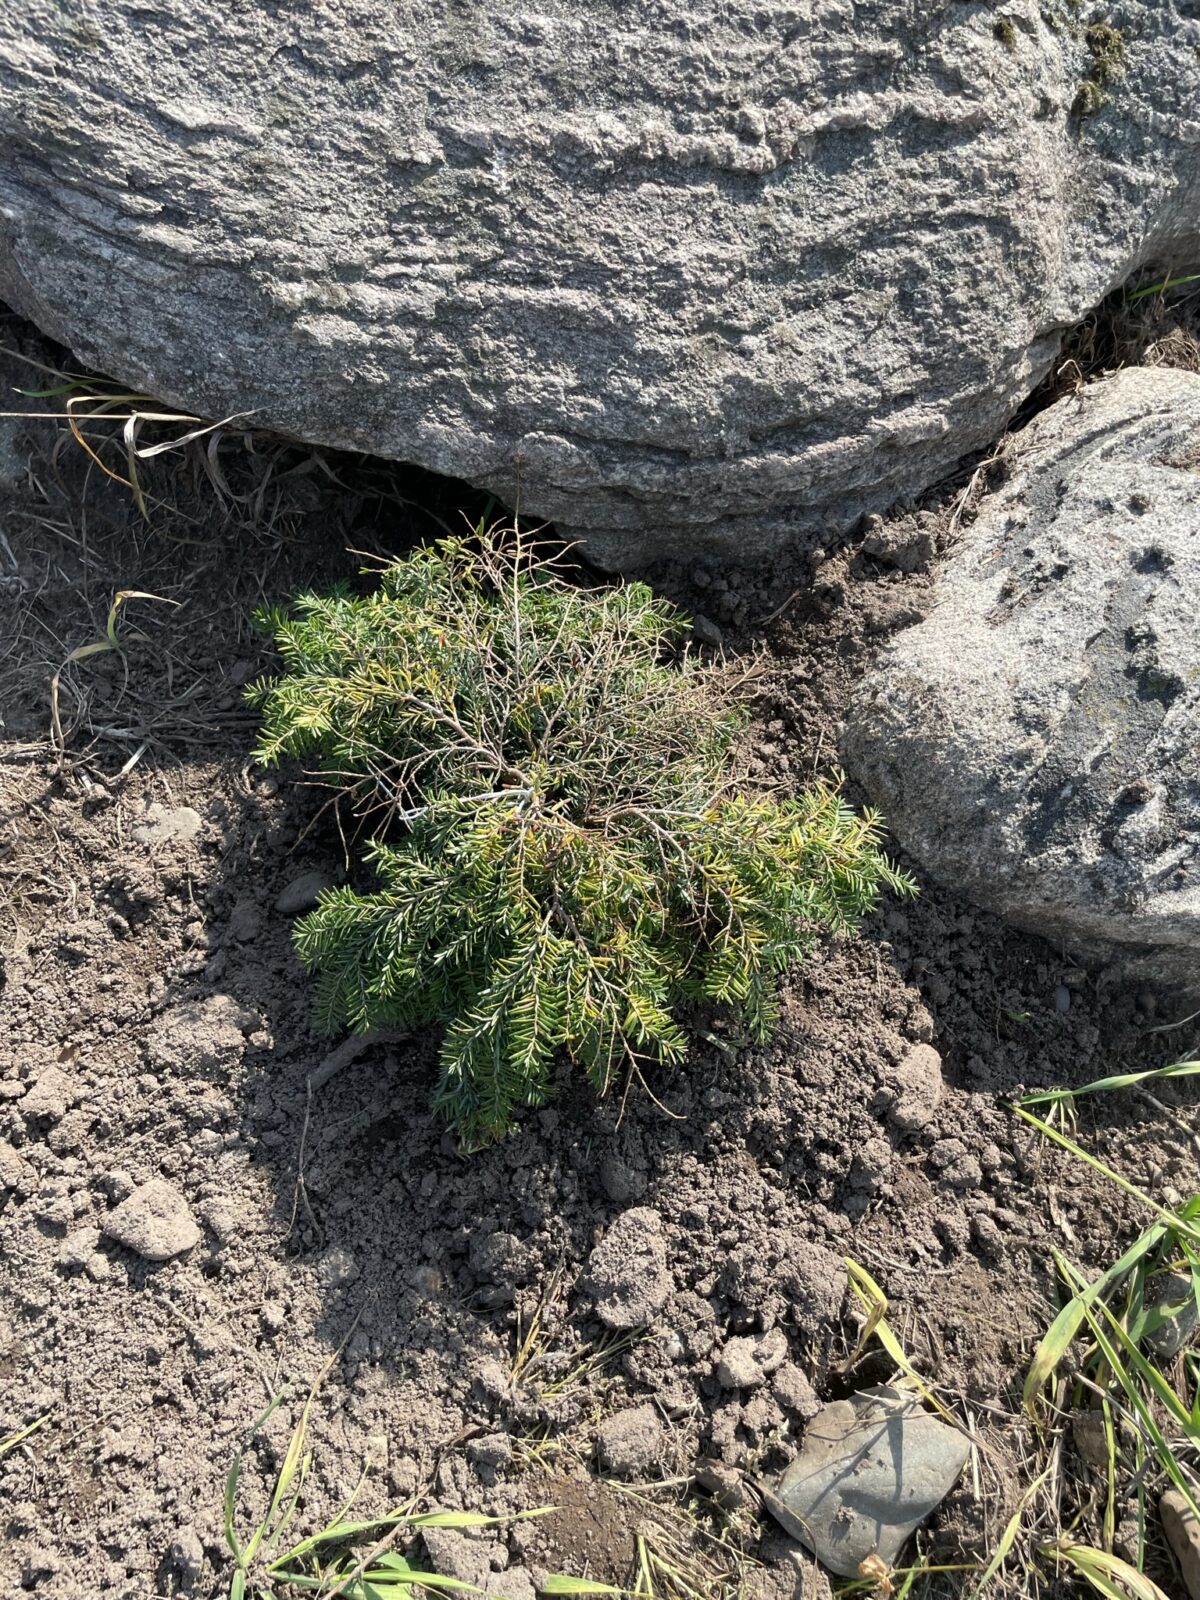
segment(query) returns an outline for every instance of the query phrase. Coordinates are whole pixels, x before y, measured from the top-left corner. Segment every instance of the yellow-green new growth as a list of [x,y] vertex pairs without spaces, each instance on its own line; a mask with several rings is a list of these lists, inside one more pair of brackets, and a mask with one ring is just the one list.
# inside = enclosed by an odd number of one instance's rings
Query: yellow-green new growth
[[855,815],[828,785],[788,800],[748,792],[732,756],[744,719],[718,673],[687,654],[688,620],[639,583],[585,590],[516,541],[480,531],[475,542],[446,540],[386,569],[374,595],[302,596],[289,615],[271,616],[286,671],[250,691],[264,712],[259,759],[310,756],[378,826],[366,854],[379,882],[374,892],[332,888],[297,928],[299,954],[318,975],[319,1014],[327,1028],[445,1023],[436,1102],[470,1146],[504,1135],[519,1107],[544,1103],[556,1052],[575,1059],[602,1093],[622,1069],[650,1060],[681,1062],[688,1047],[679,1012],[694,1002],[730,1004],[761,1039],[775,1020],[775,980],[820,931],[852,928],[884,886],[912,890],[881,854],[879,820]]

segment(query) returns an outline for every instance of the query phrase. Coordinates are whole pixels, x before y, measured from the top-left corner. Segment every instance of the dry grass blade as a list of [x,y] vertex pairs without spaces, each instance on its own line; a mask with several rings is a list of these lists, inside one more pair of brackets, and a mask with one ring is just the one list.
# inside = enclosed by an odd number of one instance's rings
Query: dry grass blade
[[11,1451],[36,1432],[49,1420],[49,1411],[32,1422],[0,1439],[0,1458]]
[[1155,1582],[1114,1554],[1065,1539],[1039,1546],[1039,1553],[1048,1559],[1066,1563],[1087,1582],[1093,1590],[1111,1600],[1172,1600]]
[[887,1320],[888,1302],[886,1295],[865,1268],[851,1258],[845,1257],[852,1292],[868,1315],[855,1348],[842,1369],[847,1371],[854,1366],[871,1337],[876,1337],[911,1387],[955,1429],[961,1430],[961,1423],[938,1399],[916,1371]]
[[[124,655],[123,643],[118,631],[118,622],[124,605],[131,600],[149,600],[174,606],[180,603],[166,597],[139,590],[119,590],[115,595],[108,612],[104,637],[73,649],[54,673],[50,682],[51,724],[52,743],[61,757],[66,750],[60,711],[60,694],[62,673],[70,665],[109,651]],[[144,642],[147,637],[136,630],[128,637]]]
[[1188,1238],[1193,1245],[1200,1248],[1200,1224],[1173,1211],[1154,1200],[1135,1185],[1098,1158],[1092,1155],[1070,1138],[1018,1104],[1011,1106],[1020,1117],[1034,1127],[1050,1140],[1106,1177],[1128,1194],[1159,1215],[1164,1222]]

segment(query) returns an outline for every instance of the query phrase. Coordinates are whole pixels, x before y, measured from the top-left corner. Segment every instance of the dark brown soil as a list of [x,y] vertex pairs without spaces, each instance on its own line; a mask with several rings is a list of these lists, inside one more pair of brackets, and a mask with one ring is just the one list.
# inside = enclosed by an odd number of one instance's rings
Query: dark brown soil
[[[714,1018],[686,1066],[604,1104],[564,1074],[560,1097],[505,1144],[465,1160],[427,1107],[435,1039],[377,1043],[311,1094],[306,1081],[327,1055],[276,896],[305,869],[339,870],[342,846],[320,796],[247,765],[253,726],[240,692],[268,659],[248,617],[256,604],[357,571],[349,547],[400,550],[420,532],[385,473],[297,449],[269,458],[228,446],[227,477],[247,503],[225,506],[192,458],[165,458],[149,477],[148,517],[48,421],[22,430],[14,464],[0,456],[0,950],[0,1130],[24,1174],[0,1201],[0,1437],[44,1418],[36,1432],[0,1456],[0,1591],[75,1600],[228,1591],[221,1486],[235,1448],[271,1395],[294,1386],[246,1459],[246,1524],[261,1506],[308,1385],[321,1373],[297,1535],[336,1513],[371,1462],[359,1504],[369,1514],[403,1501],[500,1513],[555,1502],[554,1517],[486,1532],[488,1587],[517,1600],[546,1569],[627,1578],[644,1503],[594,1479],[595,1434],[607,1416],[649,1400],[663,1424],[662,1448],[643,1479],[688,1479],[702,1456],[763,1476],[782,1467],[801,1432],[784,1383],[723,1391],[714,1372],[727,1338],[781,1327],[790,1359],[826,1398],[892,1375],[877,1344],[850,1366],[858,1328],[840,1257],[859,1261],[888,1292],[895,1332],[977,1441],[970,1468],[928,1535],[936,1560],[972,1563],[992,1549],[1040,1450],[1018,1407],[1023,1369],[1057,1302],[1052,1246],[1088,1270],[1106,1265],[1146,1220],[1137,1203],[1034,1136],[1001,1102],[1021,1086],[1065,1085],[1182,1056],[1198,1042],[1195,1022],[1172,1032],[1172,997],[1124,992],[928,882],[915,903],[885,903],[857,938],[825,944],[786,984],[784,1025],[768,1049],[751,1049]],[[764,650],[753,728],[762,778],[795,788],[836,767],[841,706],[881,640],[930,606],[938,558],[952,542],[961,483],[891,521],[901,564],[865,553],[861,538],[834,552],[794,551],[770,573],[668,569],[658,583],[723,629],[730,651]],[[1187,1129],[1196,1094],[1165,1086],[1170,1115],[1132,1096],[1087,1106],[1080,1137],[1152,1196],[1171,1205],[1197,1185]],[[657,1212],[673,1287],[654,1324],[621,1340],[596,1322],[584,1282],[589,1251],[629,1207]],[[99,1232],[117,1202],[151,1177],[173,1184],[203,1231],[197,1247],[156,1265]],[[930,1122],[904,1133],[889,1116],[906,1052],[928,1042],[941,1054],[947,1090]],[[771,1528],[754,1586],[790,1597],[801,1581]],[[124,589],[163,597],[125,602],[117,622],[126,650],[66,659],[103,634],[113,596]],[[49,1071],[60,1102],[32,1115],[22,1103]],[[759,1534],[745,1506],[728,1523],[751,1554]],[[45,348],[14,324],[8,339],[43,357]],[[52,732],[51,683],[57,671],[61,739]],[[30,377],[5,361],[4,389]]]

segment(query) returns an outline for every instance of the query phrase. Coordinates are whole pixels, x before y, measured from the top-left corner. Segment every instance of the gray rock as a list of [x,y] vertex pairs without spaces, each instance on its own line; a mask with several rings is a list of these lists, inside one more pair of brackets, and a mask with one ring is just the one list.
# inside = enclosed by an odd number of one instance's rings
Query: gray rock
[[888,1120],[902,1132],[916,1132],[928,1125],[937,1112],[943,1093],[942,1062],[940,1054],[929,1044],[919,1043],[909,1047],[896,1072],[899,1093],[888,1109]]
[[190,806],[168,807],[154,801],[146,809],[143,815],[130,825],[130,834],[135,843],[147,848],[156,848],[168,843],[187,843],[194,839],[202,828],[202,819],[197,811]]
[[850,705],[844,751],[847,765],[882,808],[896,837],[932,874],[1013,923],[1130,977],[1142,976],[1190,995],[1200,989],[1200,774],[1195,731],[1200,702],[1200,616],[1195,601],[1200,585],[1200,376],[1171,369],[1128,369],[1055,404],[1023,432],[1004,486],[989,499],[940,577],[937,603],[930,617],[893,641]]
[[311,910],[316,904],[321,892],[334,885],[335,880],[329,873],[319,870],[311,870],[292,879],[277,896],[274,909],[282,915],[295,916]]
[[1072,114],[1094,65],[1079,23],[1036,0],[1009,0],[1012,46],[996,36],[993,9],[946,0],[728,6],[705,0],[529,9],[432,3],[418,14],[384,0],[344,0],[337,6],[245,6],[198,28],[194,0],[155,0],[153,30],[112,0],[82,24],[76,7],[35,0],[0,11],[0,296],[103,371],[209,417],[253,408],[256,424],[453,473],[590,540],[611,561],[685,544],[763,551],[806,528],[828,532],[937,479],[967,451],[987,443],[1057,357],[1061,332],[1142,261],[1184,259],[1195,245],[1200,194],[1200,18],[1162,0],[1123,0],[1118,20],[1129,43],[1125,73],[1090,116]]
[[1144,1307],[1156,1321],[1144,1334],[1145,1341],[1160,1359],[1169,1360],[1195,1339],[1200,1323],[1200,1309],[1197,1305],[1196,1291],[1190,1275],[1174,1271],[1163,1271],[1146,1280],[1144,1295]]
[[667,1248],[658,1211],[639,1206],[619,1215],[590,1255],[586,1277],[587,1286],[595,1301],[597,1315],[608,1327],[621,1330],[644,1326],[652,1321],[665,1304],[673,1286],[667,1262]]
[[138,1188],[102,1218],[101,1227],[105,1234],[149,1261],[164,1261],[191,1249],[201,1241],[201,1231],[192,1216],[182,1195],[165,1180],[153,1179]]
[[716,1367],[716,1378],[723,1389],[748,1389],[760,1387],[771,1374],[778,1370],[787,1358],[788,1350],[786,1337],[780,1328],[775,1328],[759,1336],[730,1338],[726,1343]]
[[763,1499],[782,1527],[812,1551],[832,1573],[856,1577],[861,1562],[875,1554],[891,1569],[910,1534],[928,1517],[954,1485],[970,1453],[966,1438],[923,1408],[915,1394],[881,1386],[825,1406],[806,1428],[803,1449]]
[[621,1477],[634,1477],[646,1474],[660,1463],[664,1440],[664,1428],[655,1407],[647,1403],[620,1412],[604,1421],[598,1431],[597,1441],[598,1455],[601,1466]]
[[1200,1600],[1200,1524],[1185,1498],[1178,1490],[1172,1489],[1162,1496],[1159,1504],[1160,1514],[1169,1543],[1179,1565],[1185,1588],[1191,1600]]

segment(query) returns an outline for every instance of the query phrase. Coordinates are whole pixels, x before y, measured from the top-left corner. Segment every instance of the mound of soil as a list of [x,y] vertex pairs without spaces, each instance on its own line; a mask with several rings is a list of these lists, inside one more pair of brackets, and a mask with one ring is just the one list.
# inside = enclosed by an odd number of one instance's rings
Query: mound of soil
[[[347,546],[400,551],[414,530],[401,493],[354,463],[295,450],[266,461],[230,447],[221,485],[168,460],[148,482],[147,517],[50,423],[34,425],[0,463],[0,695],[4,708],[0,834],[0,1277],[0,1436],[41,1424],[0,1455],[0,1588],[68,1599],[224,1593],[230,1580],[221,1491],[234,1450],[273,1395],[293,1386],[246,1456],[241,1526],[259,1516],[308,1386],[317,1382],[297,1536],[333,1516],[355,1489],[367,1515],[404,1501],[501,1514],[554,1503],[552,1517],[426,1540],[434,1560],[514,1600],[555,1569],[623,1582],[659,1483],[701,1474],[766,1594],[818,1593],[812,1571],[771,1531],[763,1545],[739,1476],[780,1469],[815,1402],[891,1377],[877,1344],[855,1356],[861,1318],[845,1289],[848,1256],[886,1288],[897,1336],[971,1426],[973,1462],[929,1533],[938,1560],[970,1562],[991,1547],[1020,1494],[1031,1439],[1018,1407],[1023,1365],[1057,1305],[1052,1244],[1088,1270],[1107,1264],[1144,1220],[1137,1203],[1035,1137],[1001,1102],[1019,1086],[1066,1085],[1182,1054],[1196,1027],[1158,1035],[1171,1000],[1119,989],[931,885],[912,904],[885,903],[857,938],[823,944],[784,986],[784,1024],[768,1048],[750,1048],[719,1016],[705,1021],[690,1063],[603,1103],[566,1075],[558,1099],[504,1144],[464,1160],[428,1108],[435,1037],[381,1038],[329,1068],[280,898],[301,876],[343,871],[342,843],[322,795],[247,767],[253,723],[240,692],[268,659],[248,620],[254,606],[357,571]],[[794,789],[835,766],[841,707],[879,641],[923,612],[961,509],[954,490],[829,553],[803,548],[771,574],[670,569],[657,581],[707,618],[732,652],[761,651],[753,734],[760,777]],[[1085,1140],[1168,1205],[1196,1180],[1182,1110],[1196,1098],[1179,1085],[1086,1108]],[[117,622],[124,649],[67,659],[104,632],[118,590],[161,597],[123,602]]]

